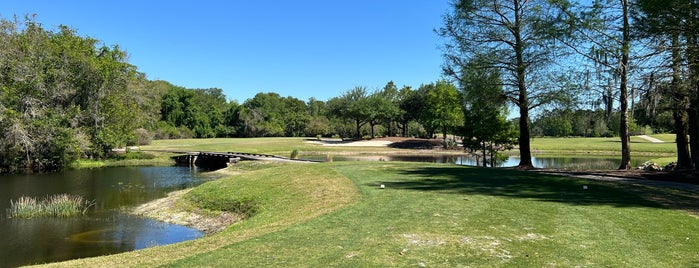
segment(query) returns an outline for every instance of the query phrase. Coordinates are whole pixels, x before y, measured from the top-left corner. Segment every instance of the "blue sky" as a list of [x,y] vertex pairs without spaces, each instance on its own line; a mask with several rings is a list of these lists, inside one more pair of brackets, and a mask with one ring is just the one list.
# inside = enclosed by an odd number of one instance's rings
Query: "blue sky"
[[35,1],[1,0],[0,15],[7,19],[15,15],[36,14],[38,22],[50,30],[61,24],[75,28],[79,35],[92,37],[110,45],[118,45],[129,53],[129,61],[152,80],[165,80],[177,85],[189,88],[221,88],[229,99],[242,102],[260,92],[273,92],[306,100],[311,96],[324,101],[357,86],[364,86],[371,90],[381,88],[391,79],[399,86],[408,85],[414,88],[440,79],[442,59],[439,47],[443,40],[432,31],[442,25],[442,17],[449,9],[450,0],[364,0],[342,1],[323,0],[273,1],[130,1]]

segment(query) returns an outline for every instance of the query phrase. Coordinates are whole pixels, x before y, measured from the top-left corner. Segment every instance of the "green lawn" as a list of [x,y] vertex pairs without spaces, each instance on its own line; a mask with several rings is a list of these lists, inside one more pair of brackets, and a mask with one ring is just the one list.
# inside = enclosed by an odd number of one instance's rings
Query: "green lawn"
[[695,267],[699,265],[699,218],[683,211],[662,206],[654,202],[659,195],[669,200],[681,198],[696,206],[697,199],[682,192],[582,180],[504,169],[487,169],[440,164],[393,162],[338,162],[317,164],[287,164],[251,169],[246,173],[207,183],[195,189],[195,194],[204,199],[247,200],[254,199],[259,211],[250,218],[220,233],[193,241],[104,257],[71,261],[58,266],[118,266],[297,267],[389,267],[394,266],[461,267]]
[[[346,154],[358,153],[367,154],[406,153],[412,150],[381,147],[342,147],[324,146],[307,142],[313,138],[227,138],[225,139],[196,139],[174,140],[156,140],[150,145],[140,147],[144,150],[171,150],[194,151],[232,151],[256,153],[276,154],[288,157],[292,150],[297,149],[303,154]],[[600,156],[611,155],[620,155],[621,145],[618,137],[610,138],[534,138],[531,143],[532,150],[535,155],[539,154],[556,155],[565,154],[596,155]],[[674,136],[670,134],[653,135],[666,143],[654,143],[632,136],[631,151],[633,155],[665,157],[674,156],[676,152],[676,147],[674,143]],[[517,153],[516,149],[511,152]]]
[[[540,153],[551,154],[578,154],[601,155],[620,155],[621,149],[620,139],[618,137],[608,138],[555,138],[545,137],[543,138],[534,138],[531,143],[532,150],[534,154]],[[666,143],[653,143],[637,137],[632,137],[630,146],[632,155],[657,156],[670,156],[676,154],[676,146],[674,142],[674,138],[667,142],[667,135],[657,136]]]
[[293,149],[299,150],[301,154],[351,153],[398,153],[411,151],[404,149],[397,149],[385,147],[345,147],[323,146],[319,144],[308,142],[316,140],[315,138],[220,138],[216,139],[195,139],[173,140],[156,140],[150,145],[140,147],[143,150],[171,150],[194,151],[216,151],[220,152],[227,151],[253,153],[272,154],[289,157]]

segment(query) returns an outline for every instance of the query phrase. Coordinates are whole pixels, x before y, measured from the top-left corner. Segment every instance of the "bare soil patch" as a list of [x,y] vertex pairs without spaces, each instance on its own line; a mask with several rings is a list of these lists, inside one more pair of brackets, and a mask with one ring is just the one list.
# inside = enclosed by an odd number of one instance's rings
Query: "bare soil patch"
[[169,193],[167,197],[152,201],[135,208],[132,212],[134,214],[152,218],[169,223],[182,225],[197,229],[207,234],[212,234],[221,231],[231,225],[244,219],[244,216],[228,212],[217,212],[205,211],[188,204],[184,199],[184,195],[192,189],[186,189]]

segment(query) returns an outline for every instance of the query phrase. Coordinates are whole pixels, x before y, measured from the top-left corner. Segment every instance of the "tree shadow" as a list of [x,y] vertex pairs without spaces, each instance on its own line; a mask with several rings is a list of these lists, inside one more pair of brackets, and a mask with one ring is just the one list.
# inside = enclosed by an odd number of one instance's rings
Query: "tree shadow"
[[[384,182],[386,187],[418,191],[436,191],[451,194],[476,195],[485,195],[550,202],[554,202],[580,206],[595,205],[606,205],[618,207],[650,207],[659,208],[664,207],[655,199],[643,192],[624,189],[632,185],[624,185],[608,182],[594,181],[508,169],[477,168],[471,167],[424,167],[404,172],[405,180],[390,181]],[[648,191],[661,191],[661,189],[644,189]]]
[[392,148],[403,149],[432,149],[436,147],[443,147],[443,142],[440,140],[413,139],[412,139],[408,139],[406,140],[400,141],[389,144],[388,147]]

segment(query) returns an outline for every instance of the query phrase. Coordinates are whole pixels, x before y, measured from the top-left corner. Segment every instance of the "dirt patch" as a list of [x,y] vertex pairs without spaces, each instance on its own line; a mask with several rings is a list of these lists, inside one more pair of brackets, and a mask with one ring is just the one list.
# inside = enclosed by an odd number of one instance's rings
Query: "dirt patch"
[[227,212],[212,212],[199,209],[189,204],[184,199],[184,195],[192,189],[186,189],[169,193],[167,197],[152,201],[135,208],[132,212],[134,214],[152,218],[169,223],[182,225],[197,229],[207,234],[219,232],[231,225],[244,219],[243,215]]

